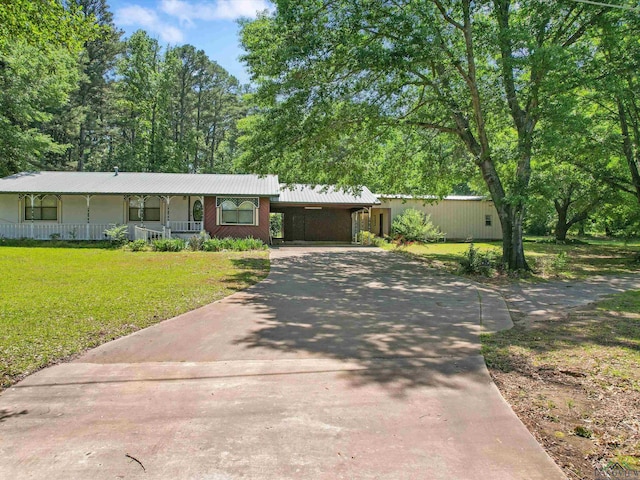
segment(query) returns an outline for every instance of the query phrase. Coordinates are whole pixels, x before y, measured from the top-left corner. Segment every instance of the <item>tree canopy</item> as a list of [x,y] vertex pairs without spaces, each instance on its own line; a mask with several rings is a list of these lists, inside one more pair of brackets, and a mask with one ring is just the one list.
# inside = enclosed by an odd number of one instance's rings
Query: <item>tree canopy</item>
[[[536,0],[480,2],[461,0],[381,1],[377,0],[297,1],[280,0],[275,11],[243,26],[242,43],[247,52],[245,59],[258,86],[259,115],[251,121],[245,166],[262,171],[278,168],[291,172],[311,172],[343,184],[358,184],[371,157],[399,134],[412,136],[418,131],[430,131],[449,136],[465,149],[466,155],[458,156],[480,173],[497,209],[502,224],[504,261],[512,269],[527,268],[522,242],[522,227],[539,122],[556,111],[555,97],[575,88],[580,65],[590,60],[592,53],[587,33],[599,25],[604,9],[567,0],[550,3]],[[413,167],[400,156],[392,163],[395,173]]]

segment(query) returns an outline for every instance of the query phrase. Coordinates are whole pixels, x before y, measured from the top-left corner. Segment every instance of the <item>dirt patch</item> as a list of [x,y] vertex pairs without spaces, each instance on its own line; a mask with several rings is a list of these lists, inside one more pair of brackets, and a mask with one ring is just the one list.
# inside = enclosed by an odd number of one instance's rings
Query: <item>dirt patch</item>
[[[637,363],[638,317],[599,310],[594,305],[564,313],[546,321],[520,316],[514,329],[486,337],[483,348],[491,375],[502,394],[525,425],[571,479],[596,479],[596,470],[620,461],[629,469],[640,470],[640,370]],[[635,322],[636,328],[628,334],[629,322]]]

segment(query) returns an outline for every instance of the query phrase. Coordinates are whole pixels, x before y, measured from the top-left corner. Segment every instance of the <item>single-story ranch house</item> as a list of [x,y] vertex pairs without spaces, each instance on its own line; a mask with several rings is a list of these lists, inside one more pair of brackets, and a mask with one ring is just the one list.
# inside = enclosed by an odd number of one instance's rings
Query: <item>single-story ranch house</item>
[[267,242],[271,241],[269,223],[270,213],[283,214],[282,241],[314,241],[355,242],[360,231],[370,231],[377,235],[389,234],[393,219],[408,208],[416,208],[430,214],[433,222],[451,239],[498,239],[502,237],[497,214],[492,202],[482,197],[448,197],[435,204],[428,203],[429,197],[411,197],[399,195],[374,195],[365,187],[357,194],[342,191],[331,186],[281,185],[277,176],[202,174],[146,173],[119,172],[110,172],[24,172],[0,179],[0,237],[12,238],[101,240],[105,238],[104,230],[116,224],[128,224],[130,238],[185,237],[204,230],[212,236],[255,237]]

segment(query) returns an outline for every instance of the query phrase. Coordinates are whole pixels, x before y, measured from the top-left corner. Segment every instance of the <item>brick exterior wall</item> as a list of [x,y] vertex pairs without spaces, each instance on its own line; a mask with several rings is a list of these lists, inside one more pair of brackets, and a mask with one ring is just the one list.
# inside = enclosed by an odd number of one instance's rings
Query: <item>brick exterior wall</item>
[[213,237],[229,237],[244,238],[249,236],[260,239],[267,244],[269,243],[269,223],[270,203],[269,198],[265,197],[260,198],[259,209],[258,213],[259,217],[258,226],[238,225],[216,225],[217,216],[216,205],[216,197],[205,197],[205,202],[204,209],[205,213],[204,220],[204,229]]

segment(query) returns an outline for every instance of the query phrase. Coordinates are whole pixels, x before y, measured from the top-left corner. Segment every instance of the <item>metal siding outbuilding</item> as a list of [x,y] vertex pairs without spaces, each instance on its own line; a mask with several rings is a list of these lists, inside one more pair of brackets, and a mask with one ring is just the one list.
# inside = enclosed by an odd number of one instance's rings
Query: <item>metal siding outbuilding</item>
[[[426,199],[416,198],[392,198],[380,196],[381,203],[380,208],[389,208],[393,219],[408,209],[412,208],[430,215],[432,223],[437,226],[446,234],[448,239],[457,239],[461,240],[474,239],[486,239],[497,240],[502,238],[502,233],[499,218],[493,202],[479,197],[462,197],[446,198],[434,204],[425,203]],[[485,215],[491,215],[491,226],[485,226]]]

